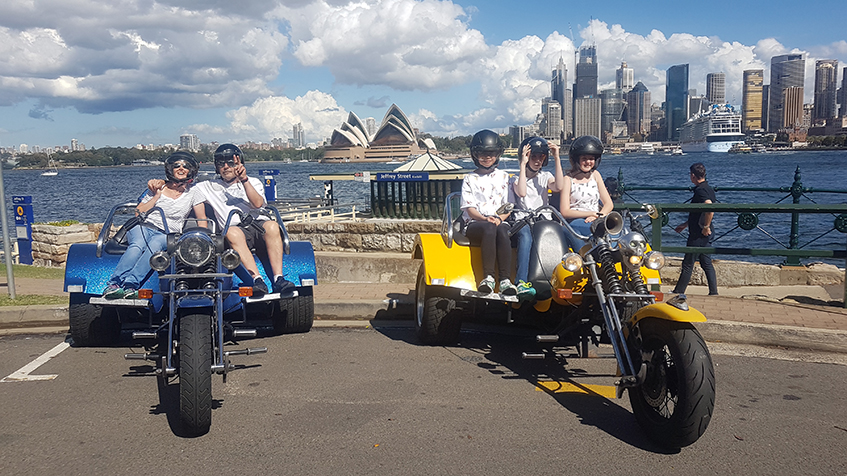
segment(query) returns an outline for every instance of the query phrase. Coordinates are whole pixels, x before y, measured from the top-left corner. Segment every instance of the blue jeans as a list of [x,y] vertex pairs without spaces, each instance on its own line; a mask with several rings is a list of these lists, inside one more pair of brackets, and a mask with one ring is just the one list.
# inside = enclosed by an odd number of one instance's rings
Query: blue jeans
[[[585,236],[590,236],[591,233],[590,228],[591,223],[586,223],[584,218],[575,218],[577,219],[567,220],[571,227],[578,233]],[[571,248],[574,252],[578,252],[586,243],[586,242],[576,237],[565,227],[565,234]]]
[[529,225],[525,225],[516,233],[517,243],[517,256],[516,283],[522,281],[528,282],[528,266],[530,257],[532,242],[532,237],[531,230]]
[[[677,283],[672,292],[679,294],[684,294],[689,283],[693,272],[694,261],[698,259],[706,278],[710,295],[718,295],[716,273],[710,256],[706,254],[692,253],[685,253],[680,271],[680,275]],[[698,233],[691,232],[687,241],[686,245],[690,247],[709,247],[711,237],[703,236]]]
[[140,282],[150,270],[149,260],[152,255],[167,248],[167,235],[160,231],[139,225],[132,228],[127,232],[128,247],[120,259],[108,284],[115,284],[127,288],[138,289]]

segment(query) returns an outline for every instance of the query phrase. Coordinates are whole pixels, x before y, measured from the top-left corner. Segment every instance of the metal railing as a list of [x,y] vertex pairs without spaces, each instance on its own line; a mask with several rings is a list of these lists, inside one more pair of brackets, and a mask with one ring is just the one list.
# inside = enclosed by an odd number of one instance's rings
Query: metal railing
[[[844,241],[843,247],[824,249],[808,247],[822,238],[834,232],[847,234],[847,204],[818,205],[794,204],[726,204],[722,203],[704,204],[679,204],[661,203],[654,204],[659,214],[658,218],[652,219],[651,236],[651,245],[654,249],[667,253],[696,253],[726,255],[765,256],[778,256],[786,258],[786,265],[800,265],[800,258],[845,259],[845,284],[847,284],[847,240]],[[718,241],[729,233],[738,230],[761,233],[780,246],[773,248],[757,248],[746,246],[718,246],[704,247],[668,246],[663,243],[662,230],[669,225],[669,216],[670,212],[697,212],[734,213],[737,217],[735,226],[719,235],[713,241]],[[801,244],[799,229],[800,219],[810,215],[829,215],[833,217],[832,225],[829,229],[819,228],[823,232]],[[787,244],[778,238],[776,234],[764,228],[760,221],[760,216],[772,214],[791,214],[791,227],[790,236]],[[614,208],[623,209],[641,210],[642,204],[620,203]],[[845,307],[847,307],[847,287],[845,287]],[[736,243],[749,243],[749,240],[736,240]]]
[[462,180],[431,180],[427,181],[405,181],[387,182],[371,181],[371,210],[374,218],[433,219],[437,220],[442,218],[444,203],[445,199],[450,193],[460,191]]

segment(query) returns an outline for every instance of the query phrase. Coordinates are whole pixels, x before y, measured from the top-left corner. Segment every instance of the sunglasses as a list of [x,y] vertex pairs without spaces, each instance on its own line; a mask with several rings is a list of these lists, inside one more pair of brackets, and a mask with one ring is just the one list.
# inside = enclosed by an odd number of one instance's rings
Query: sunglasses
[[180,168],[187,170],[190,170],[190,168],[188,164],[184,162],[178,162],[173,165],[174,170],[175,169]]
[[234,159],[230,159],[228,160],[222,160],[216,161],[216,165],[221,166],[221,167],[225,165],[229,167],[235,167],[236,163]]

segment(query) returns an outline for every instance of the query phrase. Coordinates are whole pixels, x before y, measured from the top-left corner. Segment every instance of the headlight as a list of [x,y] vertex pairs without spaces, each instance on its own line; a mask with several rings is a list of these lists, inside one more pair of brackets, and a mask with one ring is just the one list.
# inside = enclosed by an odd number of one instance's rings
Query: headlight
[[567,270],[571,272],[575,272],[583,267],[583,261],[579,254],[574,253],[570,252],[563,256],[562,261],[562,266]]
[[170,258],[167,253],[163,251],[160,251],[151,256],[149,262],[152,269],[158,272],[164,271],[168,267],[170,260]]
[[221,264],[229,270],[235,269],[241,262],[239,254],[235,250],[231,249],[226,249],[221,255]]
[[645,257],[644,264],[648,269],[657,270],[662,268],[665,264],[665,258],[662,252],[656,251],[652,251],[647,253]]
[[210,239],[205,235],[197,233],[182,237],[176,246],[176,255],[181,261],[190,266],[197,267],[201,266],[207,263],[213,255],[214,250],[214,246]]
[[642,258],[646,252],[647,244],[644,236],[636,232],[630,232],[617,239],[618,248],[624,257],[627,265],[633,268],[637,268],[641,266]]

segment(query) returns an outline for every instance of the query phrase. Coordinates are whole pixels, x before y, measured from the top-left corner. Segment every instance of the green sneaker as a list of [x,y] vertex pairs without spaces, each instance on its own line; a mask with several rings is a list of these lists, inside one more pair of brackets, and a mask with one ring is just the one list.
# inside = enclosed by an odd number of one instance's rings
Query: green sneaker
[[120,299],[124,297],[125,292],[123,288],[115,284],[109,284],[104,291],[103,298],[111,300],[114,299]]
[[513,296],[517,295],[518,291],[516,287],[515,287],[508,278],[500,281],[499,285],[501,294],[509,296]]
[[523,300],[530,300],[535,296],[536,292],[534,288],[531,283],[528,283],[522,280],[520,280],[517,286],[517,293],[519,298]]
[[124,299],[138,299],[138,290],[129,288],[124,290],[125,294],[124,295]]
[[492,293],[494,289],[495,285],[495,281],[493,277],[489,275],[484,278],[478,285],[478,291],[484,293]]

